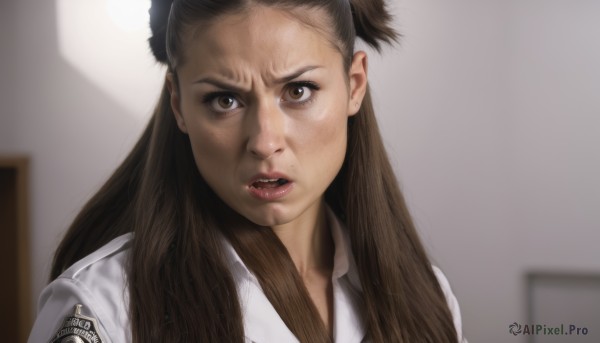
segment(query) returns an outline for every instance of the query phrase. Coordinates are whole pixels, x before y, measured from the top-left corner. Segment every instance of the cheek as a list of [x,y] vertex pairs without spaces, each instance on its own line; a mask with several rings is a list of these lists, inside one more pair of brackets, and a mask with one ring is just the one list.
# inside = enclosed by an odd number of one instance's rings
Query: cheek
[[334,118],[323,124],[318,132],[319,137],[317,139],[321,145],[321,146],[325,148],[324,151],[333,154],[337,154],[345,152],[346,144],[346,121],[339,118]]
[[199,125],[192,127],[188,133],[190,140],[195,161],[200,172],[209,183],[219,175],[232,168],[226,168],[232,160],[235,152],[236,143],[232,141],[235,135],[221,133],[217,130],[213,130],[207,129]]
[[308,158],[312,158],[317,160],[316,162],[325,166],[331,165],[332,168],[341,163],[345,155],[347,140],[347,116],[341,112],[339,106],[330,106],[327,108],[323,109],[318,119],[305,126],[300,132],[299,145],[303,154]]

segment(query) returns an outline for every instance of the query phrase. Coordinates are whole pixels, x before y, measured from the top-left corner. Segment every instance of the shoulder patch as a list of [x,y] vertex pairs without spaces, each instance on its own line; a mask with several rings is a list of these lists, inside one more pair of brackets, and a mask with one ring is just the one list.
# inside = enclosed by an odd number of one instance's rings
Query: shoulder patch
[[78,304],[74,306],[74,313],[71,315],[66,317],[62,326],[55,335],[48,343],[103,343],[103,341],[100,337],[96,320],[92,318],[81,315],[81,309],[84,305]]

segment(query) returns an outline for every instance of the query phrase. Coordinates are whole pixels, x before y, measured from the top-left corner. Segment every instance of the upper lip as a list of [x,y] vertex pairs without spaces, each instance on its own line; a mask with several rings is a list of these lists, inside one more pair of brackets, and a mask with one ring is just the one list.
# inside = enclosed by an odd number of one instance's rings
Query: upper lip
[[260,180],[273,180],[284,179],[288,181],[292,180],[286,175],[282,173],[278,172],[269,172],[267,173],[259,173],[253,176],[252,177],[248,183],[250,185],[251,185]]

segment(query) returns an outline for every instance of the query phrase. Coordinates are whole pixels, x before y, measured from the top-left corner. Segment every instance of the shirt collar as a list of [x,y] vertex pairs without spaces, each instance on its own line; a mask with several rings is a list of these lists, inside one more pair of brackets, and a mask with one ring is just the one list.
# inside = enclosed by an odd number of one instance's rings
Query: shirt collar
[[[347,229],[331,209],[327,207],[327,219],[335,247],[332,280],[334,284],[334,342],[362,342],[365,335],[366,329],[360,305],[362,291],[356,265],[351,251],[350,238]],[[227,239],[223,236],[222,238],[226,260],[236,283],[244,317],[244,328],[247,341],[258,342],[298,342],[294,336],[284,323],[261,290],[259,282],[246,266]]]
[[347,228],[335,214],[328,205],[327,208],[327,216],[331,233],[335,246],[334,261],[334,265],[332,277],[335,280],[347,275],[352,286],[357,290],[363,291],[362,290],[355,261],[352,253],[349,234]]

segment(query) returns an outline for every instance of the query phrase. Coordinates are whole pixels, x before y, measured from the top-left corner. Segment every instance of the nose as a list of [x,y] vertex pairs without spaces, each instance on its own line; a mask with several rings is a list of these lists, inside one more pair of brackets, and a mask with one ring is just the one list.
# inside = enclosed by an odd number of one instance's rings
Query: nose
[[251,155],[259,159],[268,159],[284,151],[285,145],[285,131],[284,114],[277,106],[268,104],[258,104],[246,114],[247,130],[248,135],[246,149]]

